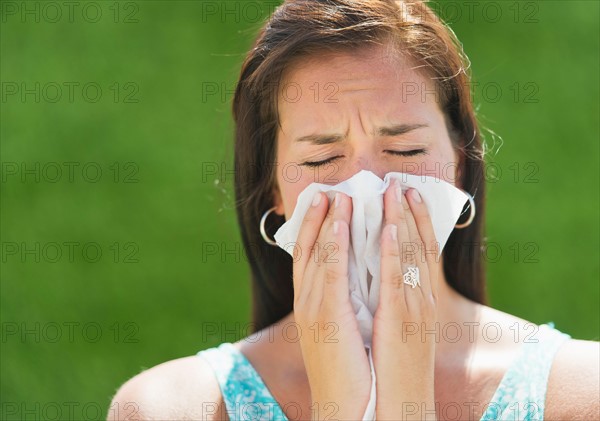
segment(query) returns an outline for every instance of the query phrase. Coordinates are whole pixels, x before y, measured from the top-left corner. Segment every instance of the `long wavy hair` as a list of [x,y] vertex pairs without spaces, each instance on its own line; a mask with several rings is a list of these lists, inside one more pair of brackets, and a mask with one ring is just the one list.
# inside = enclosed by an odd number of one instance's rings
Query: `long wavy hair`
[[[460,167],[457,172],[457,178],[462,188],[473,196],[477,210],[476,217],[467,228],[453,230],[443,250],[443,270],[449,285],[468,299],[486,305],[485,270],[481,252],[484,224],[485,181],[484,176],[484,153],[471,97],[470,83],[470,64],[454,34],[423,1],[363,0],[288,0],[278,7],[262,27],[242,66],[232,105],[235,128],[234,178],[237,216],[244,248],[251,268],[253,333],[278,321],[293,310],[292,258],[282,249],[267,244],[260,235],[259,223],[264,212],[274,206],[276,136],[279,119],[277,111],[278,87],[285,70],[299,59],[327,52],[351,51],[371,45],[393,45],[394,52],[412,60],[420,72],[435,81],[440,107],[445,116],[452,144],[460,157]],[[265,227],[271,236],[286,220],[272,212]],[[471,210],[466,206],[459,221],[464,221]]]

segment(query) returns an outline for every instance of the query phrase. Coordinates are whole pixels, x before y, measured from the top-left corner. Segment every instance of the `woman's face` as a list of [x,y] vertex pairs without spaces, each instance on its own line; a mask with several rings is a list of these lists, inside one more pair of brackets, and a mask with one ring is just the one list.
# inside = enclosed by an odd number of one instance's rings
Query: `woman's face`
[[[275,206],[277,213],[289,219],[295,207],[298,196],[312,181],[332,185],[344,181],[361,170],[368,170],[383,178],[387,172],[400,172],[437,177],[457,186],[456,177],[459,172],[458,155],[453,148],[434,87],[434,82],[421,76],[406,62],[393,63],[384,57],[382,48],[371,48],[350,54],[325,55],[302,61],[287,72],[280,86],[278,105],[281,126],[278,130],[277,137]],[[327,160],[321,165],[313,164]]]

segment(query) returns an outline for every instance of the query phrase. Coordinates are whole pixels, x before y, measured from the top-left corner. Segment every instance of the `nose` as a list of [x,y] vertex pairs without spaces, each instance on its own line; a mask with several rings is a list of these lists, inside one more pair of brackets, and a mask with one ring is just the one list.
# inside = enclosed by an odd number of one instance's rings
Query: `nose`
[[350,178],[356,174],[363,170],[372,172],[376,175],[382,180],[389,171],[380,170],[376,169],[371,165],[355,165],[350,168],[340,169],[337,171],[328,171],[328,174],[323,173],[325,176],[320,183],[332,185],[338,184]]
[[363,170],[372,172],[380,178],[383,179],[387,172],[392,171],[385,168],[385,164],[376,159],[370,152],[365,152],[351,160],[350,166],[349,164],[346,169],[340,168],[340,182],[349,178]]

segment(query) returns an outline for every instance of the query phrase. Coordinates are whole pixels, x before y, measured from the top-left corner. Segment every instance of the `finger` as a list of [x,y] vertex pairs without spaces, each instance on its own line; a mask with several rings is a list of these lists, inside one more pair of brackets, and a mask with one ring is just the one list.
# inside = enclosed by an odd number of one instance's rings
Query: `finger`
[[404,285],[399,246],[397,236],[397,226],[391,223],[384,226],[382,233],[380,249],[381,249],[381,278],[379,304],[379,309],[385,312],[389,309],[398,309],[403,314],[407,311],[407,306],[404,289],[408,285]]
[[[397,225],[398,229],[398,244],[400,255],[400,262],[402,275],[401,279],[404,284],[404,278],[409,272],[409,268],[417,267],[415,256],[416,256],[415,247],[411,240],[407,222],[407,218],[410,211],[401,187],[399,180],[393,179],[388,190],[386,191],[387,195],[385,202],[386,223],[392,223]],[[403,290],[405,297],[407,313],[417,313],[420,303],[422,299],[422,292],[417,291],[409,284],[405,283]]]
[[306,267],[305,278],[312,279],[311,289],[307,293],[307,301],[312,302],[311,307],[316,311],[321,305],[324,298],[326,303],[334,305],[349,299],[348,284],[349,225],[351,216],[352,204],[350,197],[338,191],[335,197],[315,243],[315,252]]
[[[306,267],[311,258],[311,252],[318,237],[329,207],[329,203],[325,194],[321,192],[316,192],[312,202],[303,219],[296,242],[294,253],[299,253],[298,257],[294,259],[293,268],[293,275],[294,297],[295,301],[305,298],[306,291],[310,289],[310,285],[304,285]],[[308,279],[309,284],[312,280]]]
[[322,284],[313,288],[316,292],[320,291],[321,295],[315,297],[316,302],[320,300],[320,306],[324,315],[339,314],[342,305],[349,304],[349,280],[348,265],[349,243],[350,232],[349,227],[349,222],[337,216],[331,227],[331,237],[332,241],[327,243],[326,249],[328,247],[332,253],[328,255],[327,260],[321,268],[322,276],[317,277],[316,282]]
[[398,180],[393,179],[384,196],[385,216],[385,224],[397,224],[398,234],[397,236],[400,253],[401,267],[404,274],[408,266],[414,266],[415,254],[411,252],[410,236],[406,220],[406,214],[403,202],[406,200],[402,193],[401,186]]
[[420,289],[423,297],[429,297],[432,292],[430,281],[429,272],[424,248],[425,248],[419,232],[417,226],[411,207],[417,207],[418,203],[413,195],[417,190],[413,188],[406,190],[403,203],[405,213],[405,217],[410,237],[411,253],[413,253],[415,264],[418,269],[418,277],[420,284]]
[[439,269],[438,261],[439,247],[439,243],[435,237],[435,233],[429,213],[426,205],[423,201],[419,202],[411,193],[408,193],[408,200],[417,229],[419,233],[422,244],[424,256],[427,264],[429,275],[428,280],[431,292],[435,300],[437,300],[438,294],[438,283],[439,279],[438,275]]
[[340,304],[349,302],[349,280],[348,265],[350,242],[350,225],[353,208],[352,199],[343,193],[339,193],[339,205],[334,207],[334,215],[329,234],[331,239],[331,244],[326,243],[326,246],[332,245],[334,249],[334,254],[329,255],[329,260],[325,262],[326,270],[325,277],[320,279],[324,280],[323,295],[325,304],[324,309],[327,310],[331,306],[339,306]]

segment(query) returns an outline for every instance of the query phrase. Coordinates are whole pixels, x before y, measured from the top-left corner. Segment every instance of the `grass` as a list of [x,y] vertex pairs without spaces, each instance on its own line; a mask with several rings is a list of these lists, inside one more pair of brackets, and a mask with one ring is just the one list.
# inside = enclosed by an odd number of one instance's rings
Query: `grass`
[[[233,208],[232,149],[231,95],[223,91],[234,87],[241,63],[259,23],[249,18],[251,10],[235,1],[240,15],[209,15],[200,1],[95,2],[103,15],[97,23],[90,23],[92,9],[82,16],[83,2],[70,23],[65,5],[62,20],[51,24],[52,10],[41,11],[40,23],[31,15],[13,15],[10,8],[38,2],[3,2],[0,33],[2,93],[1,134],[2,173],[1,382],[2,419],[105,418],[110,399],[118,386],[142,369],[228,341],[237,341],[250,314],[249,268],[240,249],[225,259],[205,253],[208,241],[234,249],[240,240]],[[478,7],[470,20],[465,13],[451,24],[472,62],[479,120],[498,136],[487,135],[489,158],[503,173],[488,183],[487,237],[502,250],[502,257],[488,262],[488,284],[492,306],[537,323],[553,320],[558,328],[576,338],[598,340],[599,221],[598,70],[598,3],[589,1],[548,1],[540,2],[495,2],[503,14],[496,23]],[[221,175],[202,177],[208,162],[222,162]],[[206,335],[214,324],[234,329],[230,336]],[[217,84],[220,95],[201,97],[205,84]],[[40,102],[31,93],[21,98],[22,85],[33,90],[39,82]],[[61,88],[62,97],[56,103],[56,84]],[[75,87],[72,101],[69,97],[68,85]],[[500,87],[501,96],[495,97],[492,89]],[[97,86],[103,93],[93,102]],[[16,83],[19,93],[9,96]],[[115,3],[120,13],[115,23]]]

